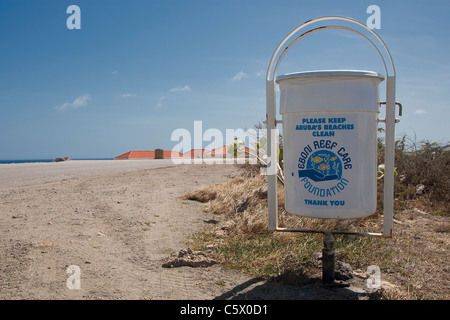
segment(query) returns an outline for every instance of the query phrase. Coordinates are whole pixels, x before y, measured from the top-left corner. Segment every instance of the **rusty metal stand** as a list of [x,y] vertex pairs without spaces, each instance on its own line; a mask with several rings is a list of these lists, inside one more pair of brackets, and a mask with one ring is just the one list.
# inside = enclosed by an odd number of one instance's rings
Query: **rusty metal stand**
[[325,232],[324,235],[323,242],[324,246],[322,252],[322,280],[323,286],[328,287],[337,288],[344,287],[348,287],[349,285],[348,283],[338,282],[335,281],[335,260],[334,239],[334,235],[330,232]]
[[330,233],[324,233],[323,242],[324,246],[322,252],[322,281],[325,283],[333,283],[335,280],[335,259],[334,240],[334,236]]

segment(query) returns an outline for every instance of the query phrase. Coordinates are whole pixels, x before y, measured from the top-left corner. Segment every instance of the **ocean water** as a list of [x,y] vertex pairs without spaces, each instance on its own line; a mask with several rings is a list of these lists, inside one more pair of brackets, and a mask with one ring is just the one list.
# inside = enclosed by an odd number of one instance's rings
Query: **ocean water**
[[[51,162],[55,159],[26,159],[24,160],[0,160],[0,164],[4,164],[21,163],[27,163],[46,162]],[[75,158],[71,160],[112,160],[115,158]]]

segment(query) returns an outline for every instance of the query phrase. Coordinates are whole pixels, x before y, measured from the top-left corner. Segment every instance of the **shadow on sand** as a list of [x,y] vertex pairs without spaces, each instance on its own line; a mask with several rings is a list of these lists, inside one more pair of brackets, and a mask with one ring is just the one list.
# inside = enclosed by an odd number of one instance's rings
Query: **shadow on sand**
[[293,279],[291,274],[288,276],[293,284],[286,284],[286,275],[283,274],[270,281],[265,281],[257,278],[251,279],[236,286],[232,289],[213,299],[216,300],[353,300],[370,299],[369,293],[359,286],[355,286],[351,281],[347,282],[348,287],[339,287],[325,286],[321,278],[308,278],[303,275],[299,275],[297,279]]

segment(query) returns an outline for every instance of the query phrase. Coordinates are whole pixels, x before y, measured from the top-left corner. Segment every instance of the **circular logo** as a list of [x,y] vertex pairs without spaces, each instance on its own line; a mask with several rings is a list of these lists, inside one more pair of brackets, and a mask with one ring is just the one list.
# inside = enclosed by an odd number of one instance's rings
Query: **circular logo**
[[310,155],[307,161],[305,170],[299,170],[299,177],[307,177],[316,182],[321,181],[340,180],[342,176],[342,163],[338,156],[334,153],[328,150],[318,150]]

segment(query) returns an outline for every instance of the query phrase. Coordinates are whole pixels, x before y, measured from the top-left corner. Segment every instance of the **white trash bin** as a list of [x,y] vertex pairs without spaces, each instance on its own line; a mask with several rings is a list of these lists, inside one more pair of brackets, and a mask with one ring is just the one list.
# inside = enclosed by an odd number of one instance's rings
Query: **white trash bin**
[[303,216],[318,218],[352,218],[368,216],[376,211],[377,193],[377,119],[379,111],[379,84],[384,80],[384,76],[372,71],[340,70],[336,71],[316,71],[295,73],[279,76],[276,80],[280,88],[280,112],[282,116],[284,173],[285,177],[285,208],[290,213]]

